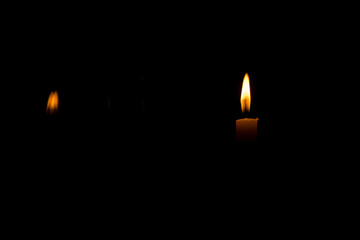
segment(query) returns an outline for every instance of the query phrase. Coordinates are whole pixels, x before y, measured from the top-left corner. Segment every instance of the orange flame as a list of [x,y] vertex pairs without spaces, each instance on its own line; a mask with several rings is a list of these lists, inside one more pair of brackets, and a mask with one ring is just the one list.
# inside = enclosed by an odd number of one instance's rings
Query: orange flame
[[58,110],[59,100],[57,91],[53,92],[51,92],[48,99],[47,105],[46,112],[50,115],[56,114]]
[[246,73],[243,80],[241,95],[240,99],[241,107],[243,114],[245,111],[245,109],[248,113],[250,110],[250,105],[251,101],[250,90],[249,76],[248,73]]

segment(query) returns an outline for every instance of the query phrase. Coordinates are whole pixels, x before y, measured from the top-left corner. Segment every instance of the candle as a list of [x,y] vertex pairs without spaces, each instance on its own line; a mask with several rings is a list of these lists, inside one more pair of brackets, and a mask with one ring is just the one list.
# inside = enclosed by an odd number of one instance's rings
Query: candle
[[240,119],[236,120],[236,137],[237,141],[244,142],[251,142],[256,141],[257,137],[257,124],[258,118],[254,119],[250,118],[243,118],[245,119]]
[[[236,122],[236,140],[239,142],[252,142],[256,141],[257,137],[257,128],[258,118],[245,118],[241,119],[237,119]],[[251,101],[250,86],[249,75],[246,73],[243,80],[241,95],[240,100],[241,105],[242,113],[250,112],[250,105]]]

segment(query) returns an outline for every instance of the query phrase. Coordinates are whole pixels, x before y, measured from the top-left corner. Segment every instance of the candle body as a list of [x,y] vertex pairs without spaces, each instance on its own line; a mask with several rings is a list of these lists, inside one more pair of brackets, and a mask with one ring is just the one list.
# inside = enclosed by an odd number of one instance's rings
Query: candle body
[[245,119],[240,119],[236,120],[236,140],[239,142],[252,142],[256,141],[257,137],[257,126],[258,118],[254,119],[250,118],[243,118]]

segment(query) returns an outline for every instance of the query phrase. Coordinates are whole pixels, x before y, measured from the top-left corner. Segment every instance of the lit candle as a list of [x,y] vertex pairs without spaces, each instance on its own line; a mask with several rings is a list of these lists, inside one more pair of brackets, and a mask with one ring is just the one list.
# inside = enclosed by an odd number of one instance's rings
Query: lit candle
[[[236,140],[239,142],[252,142],[256,141],[257,137],[257,126],[258,118],[245,118],[241,119],[237,119],[236,122]],[[250,86],[249,75],[246,73],[243,80],[241,95],[240,100],[241,105],[242,113],[249,112],[250,112],[250,105],[251,101]]]
[[47,104],[46,113],[50,115],[54,115],[56,114],[58,110],[59,100],[57,91],[55,91],[50,93]]

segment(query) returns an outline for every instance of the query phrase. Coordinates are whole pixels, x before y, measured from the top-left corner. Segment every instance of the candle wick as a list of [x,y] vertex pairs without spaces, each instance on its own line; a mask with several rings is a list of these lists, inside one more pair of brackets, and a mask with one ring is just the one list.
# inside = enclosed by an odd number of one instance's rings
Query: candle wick
[[247,110],[247,99],[245,99],[243,100],[242,111],[244,113],[248,112],[247,111],[246,108]]

